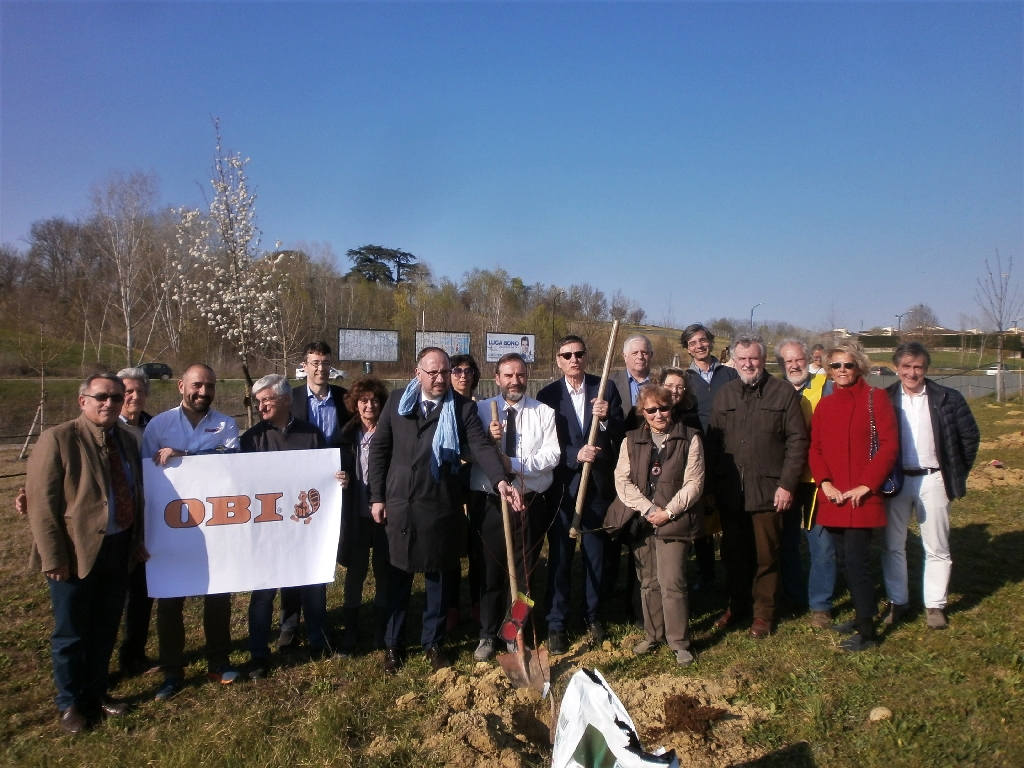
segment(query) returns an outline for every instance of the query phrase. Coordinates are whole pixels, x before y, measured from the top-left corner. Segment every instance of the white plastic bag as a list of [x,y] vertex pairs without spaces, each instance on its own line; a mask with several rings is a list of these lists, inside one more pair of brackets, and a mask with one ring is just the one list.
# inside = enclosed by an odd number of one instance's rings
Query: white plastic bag
[[680,767],[674,750],[661,754],[648,753],[643,750],[634,723],[599,671],[581,669],[571,679],[562,699],[553,750],[552,768],[644,768],[657,766]]

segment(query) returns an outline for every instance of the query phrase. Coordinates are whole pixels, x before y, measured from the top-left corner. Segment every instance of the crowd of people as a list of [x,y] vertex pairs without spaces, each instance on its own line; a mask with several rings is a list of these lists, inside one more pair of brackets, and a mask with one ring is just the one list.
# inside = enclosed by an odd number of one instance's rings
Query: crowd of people
[[[444,640],[459,622],[462,558],[467,557],[471,612],[480,632],[473,659],[485,662],[516,645],[502,638],[511,602],[505,540],[512,541],[517,583],[535,605],[519,638],[545,644],[550,655],[566,654],[580,628],[589,642],[601,644],[624,547],[633,563],[624,573],[626,618],[643,626],[637,656],[667,647],[681,666],[696,661],[689,626],[689,592],[715,588],[717,533],[729,605],[715,623],[717,632],[741,628],[757,641],[771,637],[783,603],[808,611],[811,626],[844,634],[840,648],[857,653],[878,644],[876,624],[905,621],[911,608],[905,544],[910,517],[916,514],[924,550],[923,599],[927,628],[943,629],[950,573],[949,508],[961,496],[980,441],[977,425],[962,395],[927,378],[930,354],[919,342],[901,343],[892,357],[899,379],[884,391],[866,383],[870,362],[857,342],[843,341],[828,349],[787,338],[774,346],[781,377],[766,373],[767,348],[759,336],[739,335],[720,360],[711,331],[696,323],[681,333],[690,366],[655,368],[651,341],[638,333],[622,342],[623,369],[610,377],[602,395],[600,378],[589,372],[586,340],[571,334],[555,344],[559,377],[529,397],[527,364],[518,353],[502,356],[493,369],[498,395],[476,402],[475,391],[482,374],[474,358],[425,347],[408,386],[389,393],[381,381],[368,375],[346,389],[329,383],[333,352],[323,341],[309,344],[304,353],[305,384],[294,388],[280,375],[264,376],[251,387],[262,421],[241,435],[234,419],[213,409],[217,375],[205,364],[189,366],[179,382],[181,405],[152,418],[144,409],[149,383],[142,368],[89,376],[79,388],[80,417],[44,432],[31,454],[24,491],[15,504],[28,515],[33,537],[31,567],[46,577],[54,616],[51,650],[60,726],[71,734],[127,708],[108,694],[108,669],[124,616],[119,665],[122,675],[161,671],[156,700],[172,698],[185,683],[183,597],[156,600],[157,663],[146,656],[153,603],[147,592],[142,461],[165,465],[176,457],[238,451],[337,450],[343,499],[337,560],[345,569],[341,631],[330,626],[325,583],[280,589],[279,653],[305,642],[313,659],[377,648],[385,675],[406,663],[406,625],[415,574],[424,576],[425,601],[418,647],[434,671],[449,665]],[[229,660],[231,594],[202,595],[208,677],[222,684],[269,674],[275,588],[250,593],[247,665],[239,671]],[[886,609],[879,613],[868,547],[881,528]],[[840,562],[855,610],[854,620],[833,625],[833,603]],[[359,637],[364,583],[373,571],[373,639]],[[582,562],[582,596],[570,595],[577,541]],[[536,583],[546,544],[546,584]],[[809,575],[801,564],[801,537],[809,553]],[[692,585],[687,574],[691,549],[697,561]],[[506,540],[502,506],[513,510]]]

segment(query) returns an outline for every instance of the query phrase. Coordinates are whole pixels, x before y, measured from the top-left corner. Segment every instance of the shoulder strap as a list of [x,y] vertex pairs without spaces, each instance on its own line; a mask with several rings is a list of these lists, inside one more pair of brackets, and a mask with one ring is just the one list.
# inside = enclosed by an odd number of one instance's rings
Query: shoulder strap
[[873,459],[878,450],[878,439],[873,407],[873,395],[875,388],[869,386],[869,395],[868,399],[870,426],[870,438],[869,459]]

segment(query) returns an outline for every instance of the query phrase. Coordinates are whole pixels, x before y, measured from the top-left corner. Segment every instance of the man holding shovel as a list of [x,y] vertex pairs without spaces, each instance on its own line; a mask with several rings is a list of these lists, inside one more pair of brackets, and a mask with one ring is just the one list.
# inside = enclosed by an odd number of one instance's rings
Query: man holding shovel
[[[523,494],[524,512],[509,514],[517,583],[521,592],[529,595],[529,579],[539,557],[542,540],[533,541],[529,524],[532,503],[552,485],[553,469],[558,465],[561,453],[555,426],[555,413],[551,408],[526,395],[528,376],[526,363],[520,354],[513,353],[504,355],[497,363],[495,379],[501,395],[477,403],[480,420],[490,424],[490,432],[502,453],[510,482]],[[473,535],[478,536],[482,547],[484,568],[480,599],[480,641],[473,657],[479,662],[494,658],[496,639],[510,599],[508,558],[500,498],[482,467],[474,463],[471,478],[472,496],[470,514]],[[497,406],[498,420],[492,420],[492,404]],[[538,508],[531,514],[538,515],[543,502],[537,499]]]
[[[540,391],[537,399],[554,410],[561,455],[552,485],[547,494],[549,519],[554,518],[548,530],[549,556],[549,574],[547,595],[548,651],[552,654],[564,654],[569,650],[565,632],[569,616],[571,567],[576,541],[569,535],[578,493],[586,493],[581,522],[585,594],[584,618],[593,642],[601,643],[605,636],[598,614],[606,537],[601,529],[606,511],[615,495],[613,472],[619,444],[624,434],[624,420],[621,400],[615,387],[608,387],[605,399],[598,399],[601,378],[586,374],[586,345],[580,337],[571,335],[559,340],[556,362],[564,377],[556,380]],[[594,446],[587,442],[593,418],[600,424]],[[586,463],[593,465],[586,488],[581,488],[582,470]]]

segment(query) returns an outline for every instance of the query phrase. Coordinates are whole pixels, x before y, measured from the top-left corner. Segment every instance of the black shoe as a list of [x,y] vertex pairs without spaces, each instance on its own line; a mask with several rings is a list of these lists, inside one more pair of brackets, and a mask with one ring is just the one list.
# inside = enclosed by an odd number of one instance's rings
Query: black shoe
[[568,652],[569,647],[563,631],[555,630],[549,631],[547,644],[549,654],[554,655],[563,655]]
[[59,717],[60,726],[64,732],[71,734],[77,734],[86,728],[86,718],[82,711],[75,705],[71,705],[60,712]]
[[438,645],[429,645],[425,651],[425,656],[434,673],[442,669],[450,667],[450,663],[441,651]]
[[249,662],[246,669],[246,675],[251,680],[258,680],[266,677],[269,670],[269,663],[267,659],[259,658],[252,658]]
[[103,717],[116,717],[124,715],[128,710],[128,705],[124,702],[105,695],[100,699],[99,706],[99,711]]
[[712,591],[714,588],[714,578],[710,578],[703,576],[698,576],[695,582],[690,589],[695,593]]
[[841,642],[838,647],[844,651],[852,653],[862,651],[879,645],[878,640],[873,637],[869,638],[857,632]]
[[394,648],[386,648],[384,653],[383,670],[386,675],[392,675],[397,674],[402,664],[400,653]]
[[122,659],[119,664],[119,671],[122,678],[131,678],[146,674],[159,670],[159,665],[153,662],[145,656],[134,659]]
[[832,625],[832,629],[841,635],[851,635],[855,633],[857,629],[857,623],[855,619]]
[[606,638],[606,633],[602,624],[599,620],[595,620],[588,623],[588,628],[592,643],[592,644],[599,645],[603,643]]

